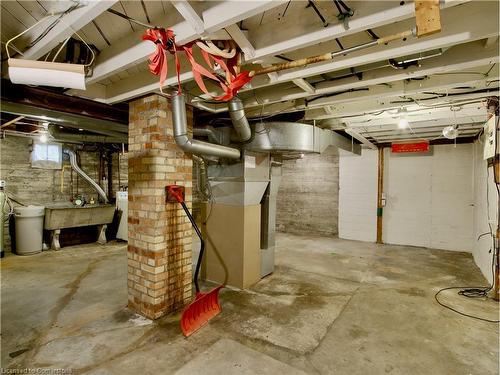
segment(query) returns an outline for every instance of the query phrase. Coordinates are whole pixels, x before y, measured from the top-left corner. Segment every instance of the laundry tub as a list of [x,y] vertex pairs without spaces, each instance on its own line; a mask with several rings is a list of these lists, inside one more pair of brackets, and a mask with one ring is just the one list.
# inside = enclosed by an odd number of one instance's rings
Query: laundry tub
[[43,244],[43,230],[45,207],[41,206],[28,206],[24,207],[14,207],[15,225],[16,253],[19,255],[29,255],[41,252]]

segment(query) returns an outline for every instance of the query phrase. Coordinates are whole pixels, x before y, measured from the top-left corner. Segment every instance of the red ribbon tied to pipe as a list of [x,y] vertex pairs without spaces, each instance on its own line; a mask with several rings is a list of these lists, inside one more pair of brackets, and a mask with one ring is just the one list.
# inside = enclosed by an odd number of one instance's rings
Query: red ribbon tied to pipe
[[[160,77],[160,91],[162,88],[163,84],[166,79],[168,72],[167,56],[166,53],[168,51],[175,55],[176,65],[178,65],[178,60],[175,47],[175,37],[173,31],[169,29],[147,29],[145,33],[142,37],[142,39],[154,42],[157,50],[149,56],[149,68],[151,73]],[[181,66],[177,70],[178,72]],[[180,90],[180,83],[179,88]]]
[[[223,101],[227,101],[233,98],[237,94],[240,89],[253,78],[249,76],[249,72],[237,72],[237,56],[227,59],[210,53],[202,49],[200,49],[203,58],[208,68],[207,68],[195,61],[193,54],[193,47],[197,41],[181,46],[175,45],[175,36],[172,30],[168,29],[148,29],[142,37],[143,40],[150,40],[156,44],[156,51],[149,58],[149,68],[152,74],[160,76],[160,91],[167,76],[168,71],[167,60],[167,50],[175,56],[177,78],[178,82],[178,89],[181,93],[180,72],[180,65],[177,53],[179,51],[185,52],[187,58],[191,65],[193,76],[197,84],[202,91],[214,100]],[[216,82],[221,87],[223,94],[214,97],[207,89],[203,80],[204,77]],[[221,78],[215,71],[216,65],[224,71],[225,75],[225,79]]]

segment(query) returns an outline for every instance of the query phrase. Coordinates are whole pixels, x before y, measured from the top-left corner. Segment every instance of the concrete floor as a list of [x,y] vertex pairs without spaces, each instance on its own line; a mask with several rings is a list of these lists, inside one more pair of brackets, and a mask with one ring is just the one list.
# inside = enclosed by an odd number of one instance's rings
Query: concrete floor
[[[182,337],[178,324],[179,315],[169,316],[154,322],[141,318],[126,309],[126,245],[117,243],[77,246],[27,257],[9,256],[1,261],[2,346],[1,351],[2,367],[19,368],[47,367],[73,369],[72,373],[99,374],[288,374],[499,374],[498,325],[466,318],[444,309],[433,300],[438,288],[455,285],[482,285],[486,283],[469,254],[399,246],[389,246],[319,237],[314,238],[277,234],[277,271],[250,290],[240,291],[225,289],[221,294],[223,312],[208,325],[188,339]],[[492,318],[498,317],[498,303],[464,299],[454,292],[444,292],[441,298],[462,310]]]

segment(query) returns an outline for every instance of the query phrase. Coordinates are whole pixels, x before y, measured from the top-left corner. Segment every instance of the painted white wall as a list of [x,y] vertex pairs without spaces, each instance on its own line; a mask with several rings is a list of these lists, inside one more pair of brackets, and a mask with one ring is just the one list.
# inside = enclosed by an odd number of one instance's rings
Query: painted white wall
[[341,153],[339,160],[339,217],[338,226],[340,238],[373,242],[376,242],[376,232],[377,188],[378,150],[363,149],[361,157],[350,153]]
[[385,150],[384,190],[387,200],[383,218],[383,243],[420,246],[439,249],[463,251],[472,251],[473,243],[473,144],[459,144],[434,146],[431,155],[416,155],[392,154],[389,148]]
[[[472,144],[434,146],[432,154],[424,155],[391,154],[390,148],[385,150],[384,191],[387,199],[383,218],[383,239],[384,243],[419,246],[440,249],[463,251],[472,251],[474,247],[474,150]],[[378,155],[376,150],[363,150],[363,155],[341,154],[339,164],[339,238],[376,242],[377,174]]]
[[484,233],[489,232],[488,207],[487,202],[490,201],[489,212],[490,224],[492,228],[496,228],[498,219],[497,215],[498,209],[498,194],[494,183],[493,170],[491,167],[487,170],[487,163],[483,158],[483,144],[478,141],[473,144],[474,164],[474,219],[473,255],[476,263],[489,282],[492,283],[492,273],[491,269],[492,261],[492,253],[489,252],[493,245],[491,236],[487,235],[483,236],[478,240],[479,236]]

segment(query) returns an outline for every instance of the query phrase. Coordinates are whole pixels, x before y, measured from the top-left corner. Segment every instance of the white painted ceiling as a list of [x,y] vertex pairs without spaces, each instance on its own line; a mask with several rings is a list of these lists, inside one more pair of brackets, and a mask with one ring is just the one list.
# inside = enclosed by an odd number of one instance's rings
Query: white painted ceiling
[[[441,0],[442,31],[435,35],[377,46],[337,58],[331,61],[257,77],[239,93],[250,116],[261,117],[284,112],[305,111],[305,118],[332,129],[348,129],[349,134],[361,135],[373,143],[381,143],[412,139],[437,139],[446,125],[458,124],[460,137],[477,136],[486,118],[485,98],[498,95],[499,69],[499,5],[498,1],[483,1]],[[1,1],[2,58],[5,56],[4,42],[53,12],[57,13],[15,42],[16,48],[24,53],[24,58],[41,59],[75,31],[100,51],[92,75],[88,79],[86,92],[72,90],[68,93],[108,103],[118,103],[158,90],[158,79],[150,74],[147,67],[147,58],[154,48],[153,43],[141,41],[142,27],[107,12],[109,7],[142,22],[173,29],[178,43],[184,43],[200,38],[236,38],[243,52],[246,63],[266,65],[315,55],[351,47],[373,40],[368,30],[379,36],[386,36],[415,26],[414,5],[412,1],[344,1],[355,12],[347,27],[337,19],[338,12],[333,1],[314,1],[327,23],[326,28],[307,1],[262,0],[258,1],[111,1],[89,2],[79,1]],[[188,64],[184,61],[182,79],[185,90],[193,96],[192,104],[215,113],[225,111],[225,106],[208,103],[193,81]],[[28,46],[51,22],[72,6],[76,8],[63,16],[49,33],[33,46]],[[400,61],[417,59],[418,63],[405,69],[398,69],[388,63],[391,58]],[[396,128],[401,110],[406,110],[410,127],[405,130]],[[168,85],[175,87],[174,65],[170,59]]]

